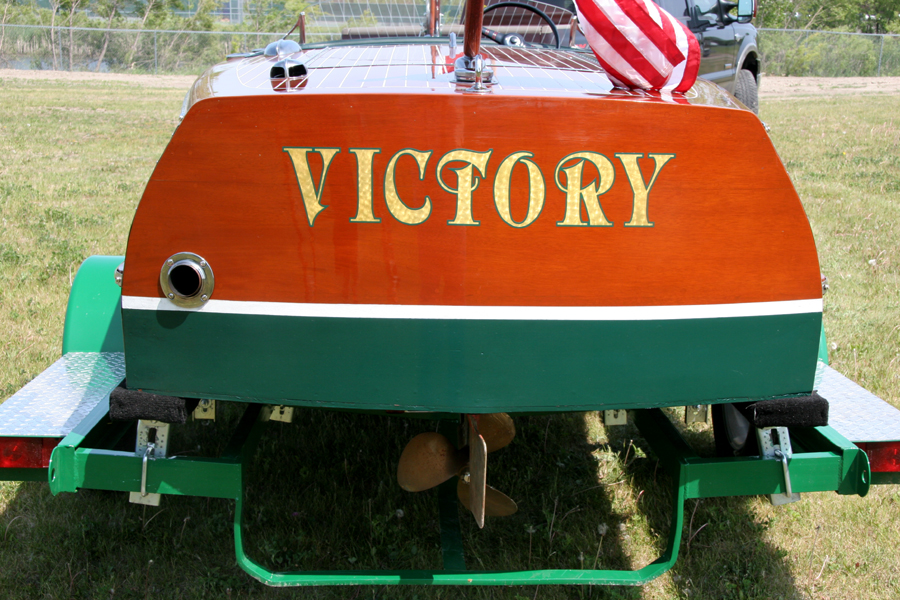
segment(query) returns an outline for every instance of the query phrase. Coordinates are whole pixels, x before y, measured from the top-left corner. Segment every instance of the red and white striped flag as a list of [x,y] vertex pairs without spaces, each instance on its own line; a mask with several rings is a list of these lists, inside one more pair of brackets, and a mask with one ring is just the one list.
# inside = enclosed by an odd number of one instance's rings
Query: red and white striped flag
[[696,80],[700,59],[700,47],[694,35],[679,21],[650,0],[575,0],[580,24],[591,47],[603,67],[616,86],[652,90],[683,92],[688,90]]

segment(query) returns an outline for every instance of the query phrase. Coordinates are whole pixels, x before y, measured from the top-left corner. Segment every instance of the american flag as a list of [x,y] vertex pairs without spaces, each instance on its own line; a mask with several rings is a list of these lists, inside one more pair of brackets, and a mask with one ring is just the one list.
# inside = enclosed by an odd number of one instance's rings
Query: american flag
[[592,49],[603,67],[616,86],[668,92],[683,92],[688,90],[696,80],[700,59],[700,47],[694,35],[679,21],[650,0],[575,0],[579,22]]

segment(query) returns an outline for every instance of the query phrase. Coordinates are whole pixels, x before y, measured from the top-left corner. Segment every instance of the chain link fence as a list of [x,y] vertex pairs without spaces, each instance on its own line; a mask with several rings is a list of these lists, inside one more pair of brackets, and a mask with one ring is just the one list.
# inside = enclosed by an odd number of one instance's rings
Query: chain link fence
[[[80,28],[10,25],[0,27],[0,68],[24,69],[175,74],[199,74],[211,65],[221,61],[227,54],[247,51],[264,46],[284,35],[271,32],[222,32]],[[308,35],[309,42],[317,39],[324,36]]]
[[771,75],[839,77],[852,76],[900,76],[900,35],[865,34],[806,30],[760,29],[758,43],[764,72]]
[[[179,74],[198,74],[230,53],[243,52],[262,47],[284,34],[273,32],[220,32],[51,27],[24,25],[0,25],[0,68]],[[862,34],[798,30],[760,29],[759,46],[764,72],[773,75],[802,76],[900,76],[900,35]],[[347,11],[339,13],[326,12],[313,21],[307,32],[307,42],[317,42],[340,38],[345,27],[363,23],[379,24],[383,20],[370,12]],[[411,23],[420,21],[421,15],[403,15]],[[455,15],[445,15],[445,23],[456,20]]]

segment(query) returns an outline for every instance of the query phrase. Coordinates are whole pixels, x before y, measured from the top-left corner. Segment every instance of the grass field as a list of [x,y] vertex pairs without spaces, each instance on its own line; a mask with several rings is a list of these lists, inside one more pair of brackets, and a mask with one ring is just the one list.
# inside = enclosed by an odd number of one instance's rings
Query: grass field
[[[642,588],[535,587],[464,589],[442,588],[327,588],[292,590],[269,589],[244,574],[234,563],[230,526],[233,502],[168,496],[158,509],[128,504],[123,494],[95,492],[51,496],[45,483],[1,483],[0,488],[0,598],[458,598],[900,598],[900,488],[876,488],[865,498],[810,493],[802,502],[775,509],[761,497],[688,501],[681,558],[673,571]],[[90,254],[123,254],[131,218],[149,174],[174,129],[184,90],[105,83],[0,80],[0,400],[8,397],[58,357],[68,289],[79,263]],[[900,395],[900,96],[763,101],[761,114],[806,206],[830,286],[825,315],[833,366],[898,407]],[[336,413],[304,413],[290,425],[273,425],[262,442],[249,492],[249,547],[253,556],[275,568],[432,568],[440,563],[436,503],[430,494],[407,495],[394,483],[395,462],[405,442],[428,423]],[[492,457],[491,483],[520,501],[520,513],[477,532],[469,517],[463,517],[467,559],[474,568],[637,568],[659,555],[668,531],[668,483],[633,427],[605,429],[594,415],[518,418],[516,442]],[[216,443],[236,417],[230,410],[212,425],[191,424],[173,434],[173,446],[185,451]],[[711,444],[709,429],[697,425],[689,434],[703,447]]]

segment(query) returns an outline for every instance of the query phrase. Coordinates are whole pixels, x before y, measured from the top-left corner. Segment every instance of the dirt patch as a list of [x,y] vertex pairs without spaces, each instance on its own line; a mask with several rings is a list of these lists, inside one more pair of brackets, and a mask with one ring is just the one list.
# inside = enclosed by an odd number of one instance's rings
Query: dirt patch
[[790,77],[768,76],[764,75],[761,80],[759,94],[761,99],[769,100],[774,99],[795,98],[819,96],[835,96],[879,94],[894,95],[900,94],[900,77],[837,77],[833,78],[815,77]]
[[[760,98],[765,100],[819,96],[834,96],[880,94],[895,95],[900,94],[900,77],[849,77],[833,78],[811,77],[784,77],[763,75],[760,87]],[[188,89],[195,80],[195,76],[161,75],[142,75],[119,73],[104,73],[39,70],[20,70],[0,69],[0,79],[9,78],[43,80],[113,82],[126,83],[147,87],[172,88]]]
[[193,76],[165,75],[146,75],[115,73],[74,72],[45,70],[24,70],[0,69],[0,79],[18,79],[41,80],[109,82],[126,83],[147,87],[164,88],[179,88],[187,90],[197,78]]

